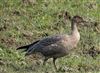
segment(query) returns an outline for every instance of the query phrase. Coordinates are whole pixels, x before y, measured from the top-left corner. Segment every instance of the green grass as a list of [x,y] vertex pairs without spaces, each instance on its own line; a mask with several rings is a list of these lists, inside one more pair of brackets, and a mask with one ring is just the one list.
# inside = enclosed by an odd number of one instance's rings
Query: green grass
[[[57,67],[60,68],[60,72],[56,72],[59,73],[100,73],[100,56],[99,54],[94,58],[87,54],[83,54],[83,52],[88,50],[93,46],[95,46],[95,49],[100,50],[100,7],[100,1],[98,0],[47,0],[35,0],[37,1],[33,4],[22,3],[22,1],[20,0],[0,0],[0,73],[56,73],[50,59],[48,62],[45,66],[42,66],[42,64],[41,60],[32,60],[29,58],[24,57],[24,53],[19,52],[21,51],[16,51],[16,48],[22,45],[24,45],[32,42],[38,39],[40,39],[47,36],[52,35],[63,33],[68,33],[70,30],[70,22],[68,21],[67,23],[63,23],[64,21],[63,17],[62,16],[59,20],[58,15],[63,11],[67,11],[72,15],[70,16],[78,15],[82,16],[86,21],[93,22],[93,23],[89,23],[87,27],[80,27],[81,40],[80,41],[78,45],[76,50],[71,54],[67,56],[57,60]],[[97,26],[94,26],[94,22],[97,22]]]

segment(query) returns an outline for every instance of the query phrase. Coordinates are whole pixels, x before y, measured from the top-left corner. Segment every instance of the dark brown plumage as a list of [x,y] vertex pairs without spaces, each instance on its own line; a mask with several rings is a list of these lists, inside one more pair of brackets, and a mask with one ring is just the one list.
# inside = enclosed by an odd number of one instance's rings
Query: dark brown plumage
[[79,23],[84,22],[82,18],[79,16],[74,16],[71,20],[71,34],[69,35],[65,34],[52,36],[47,37],[36,42],[30,45],[29,45],[22,47],[17,48],[20,49],[26,48],[26,54],[24,55],[30,55],[38,52],[42,54],[43,54],[43,55],[45,58],[43,64],[45,64],[45,63],[49,58],[53,58],[53,63],[56,70],[57,70],[57,68],[55,64],[56,59],[64,56],[68,54],[70,50],[71,50],[75,47],[76,47],[80,39],[80,35],[78,31],[77,26]]

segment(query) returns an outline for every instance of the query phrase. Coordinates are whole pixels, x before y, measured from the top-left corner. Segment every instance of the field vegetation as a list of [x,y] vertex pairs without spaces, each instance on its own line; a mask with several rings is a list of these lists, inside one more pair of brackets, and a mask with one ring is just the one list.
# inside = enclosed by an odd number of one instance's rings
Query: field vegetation
[[[100,73],[100,0],[0,0],[0,73]],[[67,35],[70,31],[70,21],[64,18],[64,13],[65,15],[66,11],[73,17],[74,15],[78,15],[84,18],[84,20],[88,21],[88,22],[87,26],[80,26],[79,29],[81,35],[81,39],[77,47],[72,53],[65,57],[58,59],[56,63],[58,68],[59,68],[59,72],[57,72],[55,71],[51,61],[50,59],[44,67],[42,64],[43,60],[38,58],[34,55],[35,56],[26,57],[23,55],[25,54],[20,51],[17,51],[16,48],[18,48],[20,46],[28,44],[39,39],[41,39],[47,36],[51,36],[52,35],[66,33]]]

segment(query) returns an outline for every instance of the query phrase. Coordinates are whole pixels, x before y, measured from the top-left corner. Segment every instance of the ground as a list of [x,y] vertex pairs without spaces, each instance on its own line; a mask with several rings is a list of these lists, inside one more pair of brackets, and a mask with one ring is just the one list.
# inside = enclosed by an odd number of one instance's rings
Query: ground
[[[100,0],[0,0],[0,73],[100,73]],[[69,55],[62,58],[59,58],[56,63],[57,66],[59,70],[59,72],[56,72],[54,69],[52,62],[51,58],[44,67],[42,64],[42,60],[37,58],[33,58],[36,56],[30,57],[25,57],[23,53],[21,51],[17,51],[16,48],[18,48],[20,46],[28,44],[32,42],[50,35],[61,34],[63,33],[68,34],[70,31],[70,22],[68,19],[64,19],[64,12],[65,14],[67,10],[72,17],[75,15],[78,15],[84,18],[84,20],[88,21],[88,24],[85,26],[80,26],[79,29],[81,36],[81,38],[79,44],[78,44],[76,49],[70,54]]]

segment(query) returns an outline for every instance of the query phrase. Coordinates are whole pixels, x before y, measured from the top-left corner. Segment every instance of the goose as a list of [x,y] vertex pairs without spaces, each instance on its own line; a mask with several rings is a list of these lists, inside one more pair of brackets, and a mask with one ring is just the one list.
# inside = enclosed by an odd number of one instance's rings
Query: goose
[[37,53],[41,53],[45,58],[43,62],[43,65],[45,65],[46,61],[51,58],[53,58],[53,63],[55,70],[57,70],[56,63],[55,63],[58,57],[59,58],[63,57],[69,54],[71,50],[75,48],[76,46],[77,48],[77,45],[80,39],[80,34],[77,27],[80,23],[84,23],[85,22],[82,17],[78,16],[77,14],[75,17],[74,15],[71,19],[71,32],[68,36],[68,34],[61,34],[57,35],[49,36],[40,40],[38,40],[35,42],[34,42],[31,44],[24,46],[20,46],[22,47],[17,48],[17,50],[22,49],[26,49],[23,51],[27,52],[25,54],[25,56],[33,55],[31,54]]

